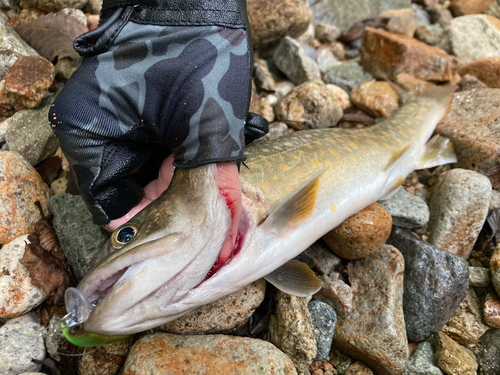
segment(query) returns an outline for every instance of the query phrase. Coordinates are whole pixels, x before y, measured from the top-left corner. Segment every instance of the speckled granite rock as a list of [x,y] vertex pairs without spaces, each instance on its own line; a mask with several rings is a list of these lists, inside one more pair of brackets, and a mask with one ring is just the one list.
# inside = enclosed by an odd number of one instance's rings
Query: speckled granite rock
[[414,228],[421,227],[428,223],[429,219],[429,208],[426,202],[421,198],[408,192],[404,189],[400,189],[390,198],[379,202],[389,213],[392,217],[392,221],[395,226],[406,228]]
[[411,357],[405,365],[403,372],[403,375],[445,375],[436,365],[434,358],[434,352],[430,343],[425,341],[420,343],[416,349]]
[[490,329],[481,337],[480,342],[483,348],[477,355],[477,360],[479,364],[479,375],[498,375],[500,372],[500,329]]
[[320,301],[315,300],[308,303],[308,307],[311,317],[316,338],[317,350],[317,354],[314,360],[317,361],[323,361],[327,360],[330,351],[334,333],[337,319],[337,316],[334,309],[329,305]]

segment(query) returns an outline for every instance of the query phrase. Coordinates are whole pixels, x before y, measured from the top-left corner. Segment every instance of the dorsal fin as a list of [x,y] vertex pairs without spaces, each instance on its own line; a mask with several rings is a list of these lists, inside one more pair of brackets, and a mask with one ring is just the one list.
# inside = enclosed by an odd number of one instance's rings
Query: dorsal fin
[[268,275],[264,277],[267,281],[283,292],[289,294],[301,297],[307,297],[312,295],[319,291],[322,286],[322,282],[310,268],[304,263],[297,260],[291,260]]
[[457,163],[457,157],[455,153],[452,141],[450,139],[443,137],[439,135],[435,135],[426,145],[424,152],[420,160],[420,163],[417,169],[424,169],[446,164],[453,163]]
[[412,144],[408,144],[408,145],[402,147],[396,150],[392,155],[390,160],[385,169],[386,173],[392,170],[405,155],[409,152],[411,145]]

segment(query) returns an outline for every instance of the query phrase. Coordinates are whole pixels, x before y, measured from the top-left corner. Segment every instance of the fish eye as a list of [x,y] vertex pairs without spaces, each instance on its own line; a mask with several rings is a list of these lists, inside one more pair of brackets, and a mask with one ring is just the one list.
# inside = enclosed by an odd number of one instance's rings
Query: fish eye
[[83,325],[80,324],[76,325],[70,328],[70,333],[75,334],[77,334],[81,332],[82,330],[82,326]]
[[121,228],[117,234],[116,235],[116,241],[121,244],[125,244],[131,241],[134,237],[136,233],[136,231],[133,227],[129,226],[128,226]]

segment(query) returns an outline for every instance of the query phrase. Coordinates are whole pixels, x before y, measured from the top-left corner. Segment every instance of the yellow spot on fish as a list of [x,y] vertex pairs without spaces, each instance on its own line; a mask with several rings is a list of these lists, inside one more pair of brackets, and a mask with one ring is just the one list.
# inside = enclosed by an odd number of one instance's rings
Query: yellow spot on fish
[[322,150],[321,149],[320,154],[324,155],[326,153]]
[[338,156],[338,153],[334,150],[330,150],[330,151],[333,155]]
[[427,111],[427,108],[425,107],[421,107],[421,112],[423,112]]
[[249,165],[253,168],[258,168],[258,165],[254,163],[252,163]]
[[407,137],[407,134],[402,131],[399,132],[402,136]]
[[292,156],[294,160],[298,160],[299,159],[297,155],[294,155]]
[[317,161],[313,161],[312,163],[314,167],[317,167],[319,165]]
[[420,115],[417,115],[416,117],[417,119],[421,119],[424,118]]
[[272,165],[268,162],[266,162],[266,166],[270,166]]
[[321,146],[323,144],[319,141],[317,141],[316,144]]
[[377,145],[377,143],[370,139],[369,142],[370,142],[374,145]]
[[283,155],[279,155],[280,160],[281,159],[284,159],[284,156]]
[[327,160],[326,165],[330,167],[331,165],[332,167],[332,162],[328,161]]
[[412,124],[412,121],[410,120],[406,120],[407,125],[408,124]]
[[287,190],[288,194],[292,194],[294,191],[295,190],[289,187]]
[[266,183],[262,183],[261,186],[262,189],[267,189],[268,187],[268,185]]
[[388,135],[388,133],[384,131],[382,131],[381,134],[384,135]]
[[277,175],[273,175],[273,178],[274,180],[278,180],[278,176]]
[[399,174],[396,178],[395,183],[393,187],[393,189],[399,188],[404,182],[405,181],[403,177],[400,175]]
[[342,165],[341,162],[338,162],[338,166],[341,166]]
[[352,147],[356,147],[357,145],[355,142],[351,141],[349,143]]
[[297,171],[298,170],[301,170],[301,166],[296,166]]
[[330,209],[333,213],[334,212],[336,211],[336,206],[337,205],[333,204]]
[[352,138],[357,139],[359,139],[359,137],[355,135],[352,135]]
[[351,158],[352,163],[353,162],[356,162],[356,159],[355,158]]
[[281,167],[281,171],[282,169],[284,171],[288,169],[286,165],[281,165],[280,169]]
[[249,173],[245,173],[244,176],[248,178],[251,176]]
[[335,142],[331,139],[329,138],[325,139],[330,143],[334,143]]
[[403,142],[401,140],[397,139],[396,138],[397,143],[401,144],[402,146]]
[[305,151],[299,150],[298,149],[298,153],[301,154]]
[[308,148],[312,148],[313,147],[309,144],[304,145]]
[[379,137],[383,140],[386,140],[387,138],[383,136]]
[[383,143],[383,146],[387,148],[391,147],[386,143]]
[[415,134],[415,132],[413,128],[409,128],[408,131],[411,133]]

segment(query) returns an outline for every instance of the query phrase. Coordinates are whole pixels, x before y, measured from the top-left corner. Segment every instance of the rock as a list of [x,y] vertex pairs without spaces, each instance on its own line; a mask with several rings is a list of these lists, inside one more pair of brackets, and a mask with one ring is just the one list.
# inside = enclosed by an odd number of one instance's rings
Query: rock
[[445,82],[453,79],[457,68],[457,60],[438,47],[430,46],[406,35],[399,35],[367,27],[364,34],[361,54],[363,66],[372,74],[376,77],[386,79],[392,79],[397,75],[401,73],[407,73],[415,77],[427,80]]
[[500,44],[500,21],[495,18],[488,15],[469,15],[460,17],[453,19],[445,30],[442,41],[438,45],[458,58],[462,64],[470,63],[482,58],[494,56],[500,56],[500,50],[498,47]]
[[309,303],[308,307],[312,321],[317,345],[317,354],[315,358],[316,361],[326,361],[330,351],[336,324],[337,316],[334,309],[329,305],[320,301],[314,300]]
[[335,43],[342,32],[337,27],[333,25],[319,22],[321,23],[316,24],[314,31],[315,31],[315,37],[322,43]]
[[121,341],[98,347],[86,347],[78,367],[78,375],[114,375],[125,361],[133,342],[134,341],[130,340]]
[[316,59],[318,67],[321,73],[324,73],[331,69],[332,67],[340,65],[341,63],[328,48],[322,48],[318,53],[317,59]]
[[485,84],[476,77],[469,74],[465,74],[460,80],[457,85],[457,92],[464,91],[468,91],[474,89],[478,89],[487,88],[486,84]]
[[439,24],[442,28],[446,28],[450,24],[453,19],[453,17],[451,13],[448,8],[439,4],[433,6],[429,11],[431,18],[431,22]]
[[500,88],[500,56],[493,56],[495,57],[490,57],[479,59],[464,66],[459,70],[459,74],[462,76],[469,74],[478,78],[479,80],[487,85],[487,87],[494,88]]
[[60,316],[54,315],[50,320],[47,333],[44,338],[45,338],[45,346],[50,357],[59,362],[61,361],[61,355],[60,357],[59,349],[66,340],[63,334],[61,325],[62,321],[62,317]]
[[47,13],[50,12],[57,12],[65,8],[81,9],[87,4],[88,0],[20,0],[20,6],[23,8],[35,8],[43,11]]
[[98,27],[100,18],[99,14],[93,14],[85,13],[86,18],[89,31],[89,32],[94,30]]
[[222,298],[208,305],[203,306],[191,314],[185,315],[175,320],[160,326],[159,329],[172,333],[183,334],[194,334],[223,333],[239,328],[245,324],[258,306],[261,304],[264,299],[266,287],[266,283],[263,278],[249,285],[245,288]]
[[271,316],[269,328],[269,335],[270,341],[285,353],[293,362],[299,372],[305,372],[313,361],[317,353],[316,338],[311,317],[307,307],[307,303],[305,298],[288,295],[278,290],[277,293],[277,299],[276,314]]
[[391,198],[379,202],[387,211],[391,215],[393,224],[396,226],[406,228],[416,228],[421,227],[428,223],[430,214],[427,203],[421,198],[408,192],[404,189],[400,188]]
[[478,287],[485,288],[490,286],[491,282],[491,281],[489,273],[489,269],[481,267],[469,267],[469,276],[470,286],[474,287]]
[[51,194],[49,189],[35,170],[22,156],[15,152],[7,151],[0,153],[0,244],[4,244],[24,234],[31,233],[34,229],[35,225],[42,217],[36,203],[38,200],[45,216],[49,214],[47,203]]
[[278,102],[279,102],[289,93],[296,87],[296,85],[289,81],[284,81],[280,82],[275,88],[275,94],[277,98]]
[[281,42],[273,55],[273,59],[276,65],[290,80],[296,84],[300,84],[313,79],[320,78],[320,73],[317,65],[305,52],[300,43],[294,39],[288,36],[286,36]]
[[494,209],[496,208],[500,208],[500,191],[496,190],[492,190],[492,195],[491,197],[489,210],[490,212]]
[[327,245],[320,240],[318,240],[298,256],[299,260],[306,263],[309,267],[313,269],[317,274],[322,276],[325,275],[329,277],[334,273],[338,271],[342,265],[342,260],[330,251]]
[[450,0],[450,6],[449,8],[453,15],[456,17],[467,15],[483,13],[485,11],[489,8],[493,0]]
[[269,122],[270,122],[274,121],[275,117],[274,110],[271,104],[264,100],[259,100],[251,103],[250,106],[249,111],[257,114],[264,118]]
[[274,139],[284,135],[288,134],[288,127],[285,123],[281,122],[274,122],[270,124],[269,125],[269,131],[266,135],[266,138],[270,140],[270,139]]
[[323,236],[323,239],[333,252],[342,258],[352,260],[362,258],[376,251],[385,243],[391,232],[392,222],[390,215],[381,205],[374,203],[361,211],[345,220],[344,222]]
[[432,340],[436,349],[435,356],[437,364],[446,374],[451,375],[457,374],[464,375],[476,375],[476,371],[478,367],[477,362],[472,352],[454,341],[445,334],[441,332],[433,334]]
[[349,63],[345,63],[338,66],[332,67],[329,71],[325,73],[324,80],[327,83],[333,84],[338,86],[349,93],[356,86],[368,80],[372,79],[372,75],[368,73],[356,62],[351,62]]
[[484,320],[487,325],[494,328],[500,328],[500,298],[494,293],[488,293],[485,300],[484,304],[483,315]]
[[286,97],[277,104],[276,109],[277,120],[285,122],[297,130],[323,128],[333,126],[339,122],[343,115],[343,112],[340,104],[336,99],[335,95],[324,83],[319,80],[313,80],[302,84],[293,89]]
[[67,194],[56,195],[51,198],[49,202],[49,208],[54,217],[53,226],[67,260],[71,267],[76,278],[80,280],[89,269],[92,260],[94,256],[101,248],[106,241],[108,236],[101,227],[93,223],[91,215],[81,196],[75,196]]
[[153,373],[159,375],[166,375],[170,373],[193,373],[218,374],[247,373],[285,375],[298,375],[291,360],[272,344],[264,341],[255,339],[220,335],[207,335],[181,336],[162,333],[156,333],[143,336],[134,344],[127,358],[123,371],[123,375],[140,375],[148,373]]
[[4,116],[10,116],[19,110],[38,107],[53,81],[54,77],[54,66],[45,58],[38,56],[22,56],[17,59],[4,78],[0,83],[0,114]]
[[45,12],[35,9],[26,8],[26,9],[21,10],[18,19],[19,24],[25,24],[30,22],[40,17],[45,15]]
[[490,329],[481,337],[480,342],[483,348],[477,355],[477,360],[479,364],[479,374],[484,375],[497,375],[500,371],[500,329]]
[[334,308],[338,317],[340,318],[344,318],[352,311],[353,305],[353,292],[351,287],[341,280],[339,279],[337,274],[337,278],[331,277],[324,277],[322,289],[313,297],[316,299],[327,303]]
[[10,118],[10,123],[5,135],[6,142],[10,150],[18,152],[33,165],[37,164],[55,153],[59,147],[59,143],[53,131],[48,118],[48,113],[55,96],[51,95],[46,97],[39,108],[19,111]]
[[101,11],[102,5],[103,0],[88,0],[88,2],[84,9],[85,12],[88,13],[95,15],[99,15]]
[[399,103],[400,97],[391,84],[387,82],[378,82],[374,80],[370,80],[359,85],[354,88],[351,93],[351,100],[353,104],[373,117],[381,117],[388,118],[399,109]]
[[403,375],[445,375],[436,365],[434,358],[434,352],[430,343],[425,341],[420,343],[419,343],[413,354],[406,364],[403,371]]
[[25,42],[20,37],[12,28],[8,22],[8,18],[4,13],[0,13],[0,34],[2,37],[0,40],[0,78],[3,78],[18,58],[22,56],[38,56],[38,53]]
[[337,100],[340,104],[342,109],[345,109],[351,107],[351,104],[349,94],[344,90],[338,86],[331,84],[326,84],[327,88],[331,90],[334,94]]
[[485,11],[482,13],[485,14],[490,15],[498,19],[500,19],[500,3],[499,3],[496,1],[492,1],[489,8]]
[[390,245],[383,245],[380,250],[362,259],[355,261],[349,273],[349,280],[351,284],[354,296],[352,313],[343,318],[338,318],[336,331],[333,342],[335,347],[352,357],[361,360],[377,372],[390,375],[395,374],[401,374],[404,364],[407,360],[409,355],[404,325],[403,306],[403,282],[404,260],[400,252]]
[[8,322],[0,328],[0,373],[3,375],[17,375],[24,372],[33,372],[41,370],[41,366],[31,361],[33,359],[41,360],[45,358],[45,351],[43,339],[44,332],[44,328],[37,323],[29,322],[17,324],[9,324]]
[[411,0],[372,0],[368,2],[364,0],[310,0],[311,7],[313,11],[313,20],[315,24],[321,22],[332,24],[344,31],[356,23],[368,18],[374,18],[381,12],[388,9],[411,8]]
[[438,44],[441,36],[444,31],[438,24],[435,24],[431,26],[423,25],[418,25],[415,31],[414,37],[418,40],[427,44],[434,46]]
[[430,243],[444,250],[468,259],[487,216],[491,194],[491,184],[488,178],[476,172],[457,168],[441,174],[432,194],[429,206],[430,210],[429,229],[428,234]]
[[460,344],[465,346],[476,345],[479,339],[489,328],[489,327],[484,324],[479,300],[473,288],[470,288],[466,297],[460,304],[457,310],[448,322],[441,330],[451,338]]
[[435,4],[433,5],[425,4],[426,0],[422,1],[423,0],[416,0],[412,3],[411,7],[414,11],[417,17],[418,24],[420,24],[430,26],[431,24],[430,16],[428,12],[426,11],[425,7],[432,7],[439,4],[439,0],[427,0],[427,2],[435,2]]
[[38,316],[36,311],[30,311],[30,312],[7,320],[9,324],[23,324],[29,322],[31,322],[39,324],[41,323],[39,316]]
[[345,375],[373,375],[373,373],[363,362],[357,361],[350,366],[349,367],[345,373]]
[[395,10],[394,9],[382,11],[378,16],[384,18],[389,18],[389,20],[385,27],[387,31],[397,34],[405,35],[413,37],[418,24],[417,16],[414,10],[409,8]]
[[19,13],[19,8],[16,0],[0,0],[0,10],[4,12],[8,12]]
[[249,19],[252,32],[252,37],[254,49],[258,51],[263,55],[269,54],[272,49],[277,46],[284,37],[289,36],[293,38],[297,37],[306,31],[312,20],[312,13],[307,0],[277,0],[271,1],[247,0],[247,7]]
[[500,189],[500,154],[497,147],[500,142],[500,119],[500,89],[482,89],[456,93],[453,100],[450,111],[446,117],[438,126],[436,130],[439,134],[452,139],[458,159],[457,167],[474,170],[488,177],[494,189]]
[[337,59],[341,60],[345,60],[346,58],[345,52],[345,48],[343,44],[339,42],[334,42],[336,43],[325,44],[320,46],[320,47],[329,49]]
[[68,180],[64,177],[60,177],[52,182],[50,186],[51,190],[53,191],[54,195],[60,194],[64,194],[66,191],[68,183]]
[[492,282],[497,293],[498,294],[500,295],[500,244],[498,244],[494,251],[490,260],[490,264],[491,276]]
[[253,76],[256,83],[258,87],[262,90],[270,91],[274,91],[275,87],[275,81],[270,71],[266,60],[261,59],[257,58],[254,58],[253,71]]
[[433,333],[441,329],[449,320],[467,294],[469,285],[468,266],[467,262],[460,257],[433,247],[408,230],[394,227],[387,243],[397,248],[403,255],[405,263],[403,306],[407,333],[409,340],[417,342],[425,340]]
[[309,368],[309,372],[313,375],[319,374],[320,375],[327,374],[325,375],[330,375],[337,374],[337,372],[334,372],[335,370],[332,364],[328,362],[324,361],[316,361],[311,364]]

